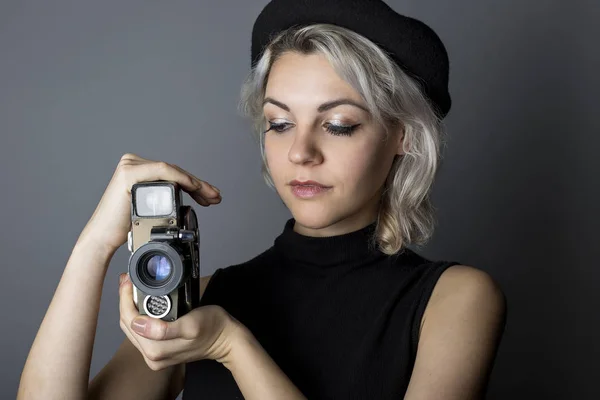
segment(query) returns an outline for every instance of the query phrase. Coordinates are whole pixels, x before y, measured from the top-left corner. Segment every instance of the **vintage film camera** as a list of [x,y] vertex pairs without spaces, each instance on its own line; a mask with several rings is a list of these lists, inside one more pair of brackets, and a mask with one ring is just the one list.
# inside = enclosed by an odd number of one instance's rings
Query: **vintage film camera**
[[199,305],[199,282],[200,278],[199,257],[199,234],[196,214],[192,207],[181,205],[182,190],[177,183],[166,181],[154,181],[134,184],[131,191],[131,217],[132,227],[128,235],[128,249],[132,253],[129,259],[128,273],[133,286],[133,298],[140,314],[168,321],[176,320]]

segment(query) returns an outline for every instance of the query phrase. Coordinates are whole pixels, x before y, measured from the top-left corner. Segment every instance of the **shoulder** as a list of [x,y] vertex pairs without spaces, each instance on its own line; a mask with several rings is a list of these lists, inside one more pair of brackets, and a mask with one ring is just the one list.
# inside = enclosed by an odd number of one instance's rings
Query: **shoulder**
[[497,281],[488,273],[472,266],[462,265],[453,265],[445,270],[440,276],[432,294],[432,300],[461,300],[472,301],[476,300],[494,303],[498,305],[504,302],[505,298],[503,291]]
[[448,398],[484,398],[489,377],[503,333],[506,310],[506,299],[499,285],[488,273],[473,267],[462,265],[452,265],[442,272],[435,286],[421,324],[416,358],[409,386],[406,393],[406,399],[427,398],[439,398],[441,393]]
[[505,294],[497,281],[488,273],[475,267],[466,265],[453,265],[442,272],[432,292],[421,323],[421,328],[425,324],[425,320],[434,318],[438,320],[444,320],[453,323],[447,319],[453,319],[457,322],[468,316],[474,323],[488,321],[492,323],[503,323],[507,307]]

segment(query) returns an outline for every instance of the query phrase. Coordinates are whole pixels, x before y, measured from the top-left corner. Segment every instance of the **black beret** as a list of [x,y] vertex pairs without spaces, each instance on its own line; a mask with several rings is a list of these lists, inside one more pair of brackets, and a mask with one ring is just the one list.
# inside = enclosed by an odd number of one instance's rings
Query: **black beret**
[[449,59],[444,45],[436,33],[424,23],[416,19],[399,14],[381,0],[272,0],[262,10],[253,25],[251,51],[251,67],[255,66],[265,48],[279,31],[295,26],[317,23],[328,23],[347,28],[369,39],[389,54],[394,61],[407,73],[417,80],[436,111],[443,119],[451,108],[451,98],[448,90],[449,68]]

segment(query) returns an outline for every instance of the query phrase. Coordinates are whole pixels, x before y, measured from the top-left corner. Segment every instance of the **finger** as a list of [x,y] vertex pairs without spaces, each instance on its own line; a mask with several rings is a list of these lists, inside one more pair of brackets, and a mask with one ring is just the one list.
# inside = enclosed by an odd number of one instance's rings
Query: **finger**
[[136,316],[131,322],[131,328],[139,335],[145,338],[157,341],[164,341],[181,338],[179,333],[174,325],[174,322],[169,322],[146,316]]
[[[122,279],[119,290],[120,298],[120,310],[121,314],[120,325],[122,330],[131,342],[146,359],[154,362],[158,361],[169,360],[169,366],[178,363],[178,360],[183,359],[185,355],[188,351],[189,341],[180,338],[169,340],[164,340],[158,341],[141,335],[132,328],[132,320],[139,317],[139,313],[133,301],[133,297],[132,293],[133,287],[126,274],[121,274]],[[148,317],[142,317],[148,319],[151,324],[155,319]]]
[[122,321],[124,320],[120,320],[120,325],[121,329],[126,336],[134,346],[135,347],[137,348],[139,352],[143,354],[143,349],[137,338],[127,325]]
[[[133,303],[133,298],[128,299],[127,292],[129,290],[122,290],[123,280],[127,278],[127,273],[123,273],[119,275],[119,280],[120,284],[119,288],[120,300],[120,314],[121,312],[120,321],[120,325],[121,329],[128,338],[133,345],[138,349],[138,351],[142,352],[142,349],[138,340],[132,333],[129,326],[129,323],[125,321],[125,316],[124,318],[122,312],[122,307],[127,309],[127,304],[132,303]],[[132,307],[135,308],[135,306]]]
[[205,181],[199,179],[175,164],[171,164],[160,161],[152,164],[155,170],[156,169],[158,173],[166,173],[173,177],[175,181],[181,184],[182,188],[191,194],[199,195],[206,199],[214,198],[219,196],[219,191]]
[[167,339],[176,338],[180,338],[188,340],[194,340],[205,335],[208,331],[210,337],[219,337],[227,322],[223,319],[227,316],[219,311],[221,310],[214,306],[195,307],[195,309],[172,322],[167,323],[166,327],[163,332],[162,326],[157,334],[162,335]]
[[135,183],[159,180],[163,180],[177,182],[181,187],[185,191],[197,202],[202,205],[206,206],[220,202],[220,194],[207,183],[192,176],[188,173],[165,162],[161,161],[146,163],[142,165],[128,165],[128,168],[136,168],[136,172],[134,176],[133,182],[129,182],[127,186],[131,186]]
[[199,203],[204,206],[212,204],[216,204],[220,202],[220,190],[207,182],[200,179],[176,165],[164,162],[146,159],[131,153],[127,153],[121,157],[120,164],[128,167],[140,165],[144,165],[146,169],[148,165],[161,169],[174,169],[182,180],[171,176],[167,178],[157,177],[146,177],[142,180],[158,179],[171,180],[178,182],[182,187],[186,191]]
[[135,303],[133,300],[133,286],[129,278],[127,273],[121,275],[123,279],[121,281],[119,288],[119,293],[120,299],[119,306],[120,316],[123,321],[125,325],[129,326],[131,322],[135,317],[139,316],[139,312]]
[[157,341],[145,338],[139,335],[128,326],[121,321],[121,328],[127,337],[138,350],[146,363],[152,362],[161,364],[162,368],[188,361],[186,356],[189,352],[190,341],[182,339],[176,339],[161,341]]
[[144,159],[136,154],[132,153],[125,153],[121,158],[122,161],[140,160],[144,160]]
[[120,298],[120,310],[121,318],[125,324],[132,331],[143,337],[154,340],[161,340],[168,339],[164,334],[167,329],[166,327],[168,323],[165,321],[140,314],[133,300],[133,286],[126,273],[122,274],[123,278],[120,284],[119,290]]
[[131,326],[133,330],[140,335],[146,338],[154,340],[167,341],[175,339],[180,339],[191,340],[196,339],[201,335],[201,331],[200,327],[207,326],[219,328],[221,325],[212,311],[210,307],[200,307],[186,314],[174,321],[169,322],[145,316],[139,316],[133,319]]
[[139,349],[142,354],[150,360],[155,361],[160,361],[168,359],[172,359],[188,352],[191,341],[181,338],[177,338],[166,340],[156,340],[152,338],[144,336],[138,332],[134,330],[129,325],[128,329],[129,333],[139,344]]
[[207,206],[211,204],[216,204],[220,203],[222,199],[219,189],[205,181],[198,178],[192,174],[184,170],[180,167],[174,164],[169,164],[174,168],[184,174],[188,175],[195,181],[197,185],[203,186],[207,186],[212,189],[212,193],[210,197],[206,197],[203,193],[193,192],[187,192],[195,201],[204,206]]
[[181,172],[190,175],[193,179],[202,184],[205,184],[209,186],[212,190],[218,194],[220,194],[220,189],[209,183],[196,177],[196,176],[189,172],[174,164],[169,164],[171,165],[175,168],[179,170]]

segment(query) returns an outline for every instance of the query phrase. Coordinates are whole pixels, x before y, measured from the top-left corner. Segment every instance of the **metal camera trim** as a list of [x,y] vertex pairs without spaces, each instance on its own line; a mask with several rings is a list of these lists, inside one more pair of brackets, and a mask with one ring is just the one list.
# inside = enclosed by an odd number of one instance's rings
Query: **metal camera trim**
[[[162,242],[147,242],[138,248],[132,255],[129,262],[129,272],[132,283],[140,290],[146,294],[156,296],[163,296],[175,290],[181,285],[184,275],[184,270],[183,261],[180,254],[172,247],[166,243]],[[164,253],[169,258],[172,263],[173,272],[167,282],[159,287],[149,287],[139,278],[137,270],[140,259],[151,251],[156,251]]]
[[[168,295],[156,296],[148,295],[144,298],[143,303],[143,307],[146,314],[147,315],[153,318],[159,319],[164,317],[164,316],[168,315],[172,308],[172,303]],[[153,297],[160,297],[164,298],[167,302],[167,309],[163,314],[157,315],[150,313],[147,307],[147,302]]]

